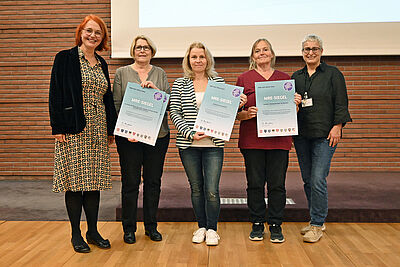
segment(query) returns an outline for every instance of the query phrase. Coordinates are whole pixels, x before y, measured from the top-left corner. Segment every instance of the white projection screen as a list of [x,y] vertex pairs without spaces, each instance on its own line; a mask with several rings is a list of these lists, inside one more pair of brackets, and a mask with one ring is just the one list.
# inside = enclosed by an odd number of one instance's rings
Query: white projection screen
[[203,42],[211,51],[214,57],[245,57],[249,56],[252,43],[259,38],[267,38],[272,44],[277,56],[300,56],[301,41],[305,35],[311,33],[319,35],[324,40],[324,55],[400,55],[400,0],[382,0],[378,1],[362,0],[254,0],[204,0],[200,1],[182,0],[111,0],[111,24],[112,58],[129,58],[129,48],[134,37],[139,34],[145,34],[154,41],[158,50],[156,57],[162,58],[183,57],[186,50],[190,43],[197,41]]

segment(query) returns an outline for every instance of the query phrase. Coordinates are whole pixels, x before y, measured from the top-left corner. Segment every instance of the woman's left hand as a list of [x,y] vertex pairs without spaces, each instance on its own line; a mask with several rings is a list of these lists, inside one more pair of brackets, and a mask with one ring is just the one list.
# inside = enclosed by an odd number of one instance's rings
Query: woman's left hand
[[327,139],[329,140],[329,146],[333,147],[337,145],[341,137],[341,134],[342,124],[338,124],[333,126],[329,134]]
[[145,87],[149,88],[153,88],[154,89],[159,90],[154,84],[152,81],[145,81],[141,83],[141,87],[145,88]]
[[240,101],[239,108],[240,108],[246,104],[247,102],[247,96],[245,94],[241,94],[240,97]]
[[198,141],[202,139],[207,137],[204,132],[196,132],[193,137],[194,140]]
[[111,146],[109,145],[113,144],[114,140],[114,136],[108,136],[108,145]]

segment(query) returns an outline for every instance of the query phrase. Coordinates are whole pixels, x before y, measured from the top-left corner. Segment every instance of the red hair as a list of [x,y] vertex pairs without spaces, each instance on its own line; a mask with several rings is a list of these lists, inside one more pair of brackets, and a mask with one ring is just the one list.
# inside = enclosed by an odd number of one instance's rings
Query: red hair
[[103,34],[101,43],[97,46],[95,50],[98,51],[106,50],[107,51],[109,49],[108,44],[108,39],[109,37],[106,24],[105,23],[101,18],[95,15],[91,14],[86,16],[78,26],[77,25],[75,36],[75,44],[78,46],[82,45],[81,33],[88,21],[92,20],[97,23],[100,27]]

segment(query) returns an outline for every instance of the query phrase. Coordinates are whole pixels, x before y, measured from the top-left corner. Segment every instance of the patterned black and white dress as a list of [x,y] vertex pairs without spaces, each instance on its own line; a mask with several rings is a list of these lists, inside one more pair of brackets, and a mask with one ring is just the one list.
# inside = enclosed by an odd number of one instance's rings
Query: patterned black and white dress
[[107,142],[107,127],[105,107],[103,101],[103,95],[107,92],[108,84],[106,78],[102,70],[100,60],[95,66],[91,67],[89,61],[85,59],[82,50],[78,48],[82,79],[83,101],[83,105],[86,122],[86,126],[84,130],[77,134],[66,134],[66,142],[62,143],[56,140],[55,147],[55,158],[53,184],[53,192],[74,191],[87,191],[111,189],[111,178],[109,148]]

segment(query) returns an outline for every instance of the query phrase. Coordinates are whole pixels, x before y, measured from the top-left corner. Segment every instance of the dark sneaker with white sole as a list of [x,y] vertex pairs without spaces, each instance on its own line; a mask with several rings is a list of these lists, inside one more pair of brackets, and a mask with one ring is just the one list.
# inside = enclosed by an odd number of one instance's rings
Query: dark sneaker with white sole
[[253,223],[252,230],[249,236],[249,239],[253,241],[261,241],[263,240],[264,230],[264,224],[262,223]]
[[285,241],[284,237],[282,233],[282,229],[280,225],[279,225],[274,224],[269,226],[270,234],[270,241],[273,243],[281,243]]

